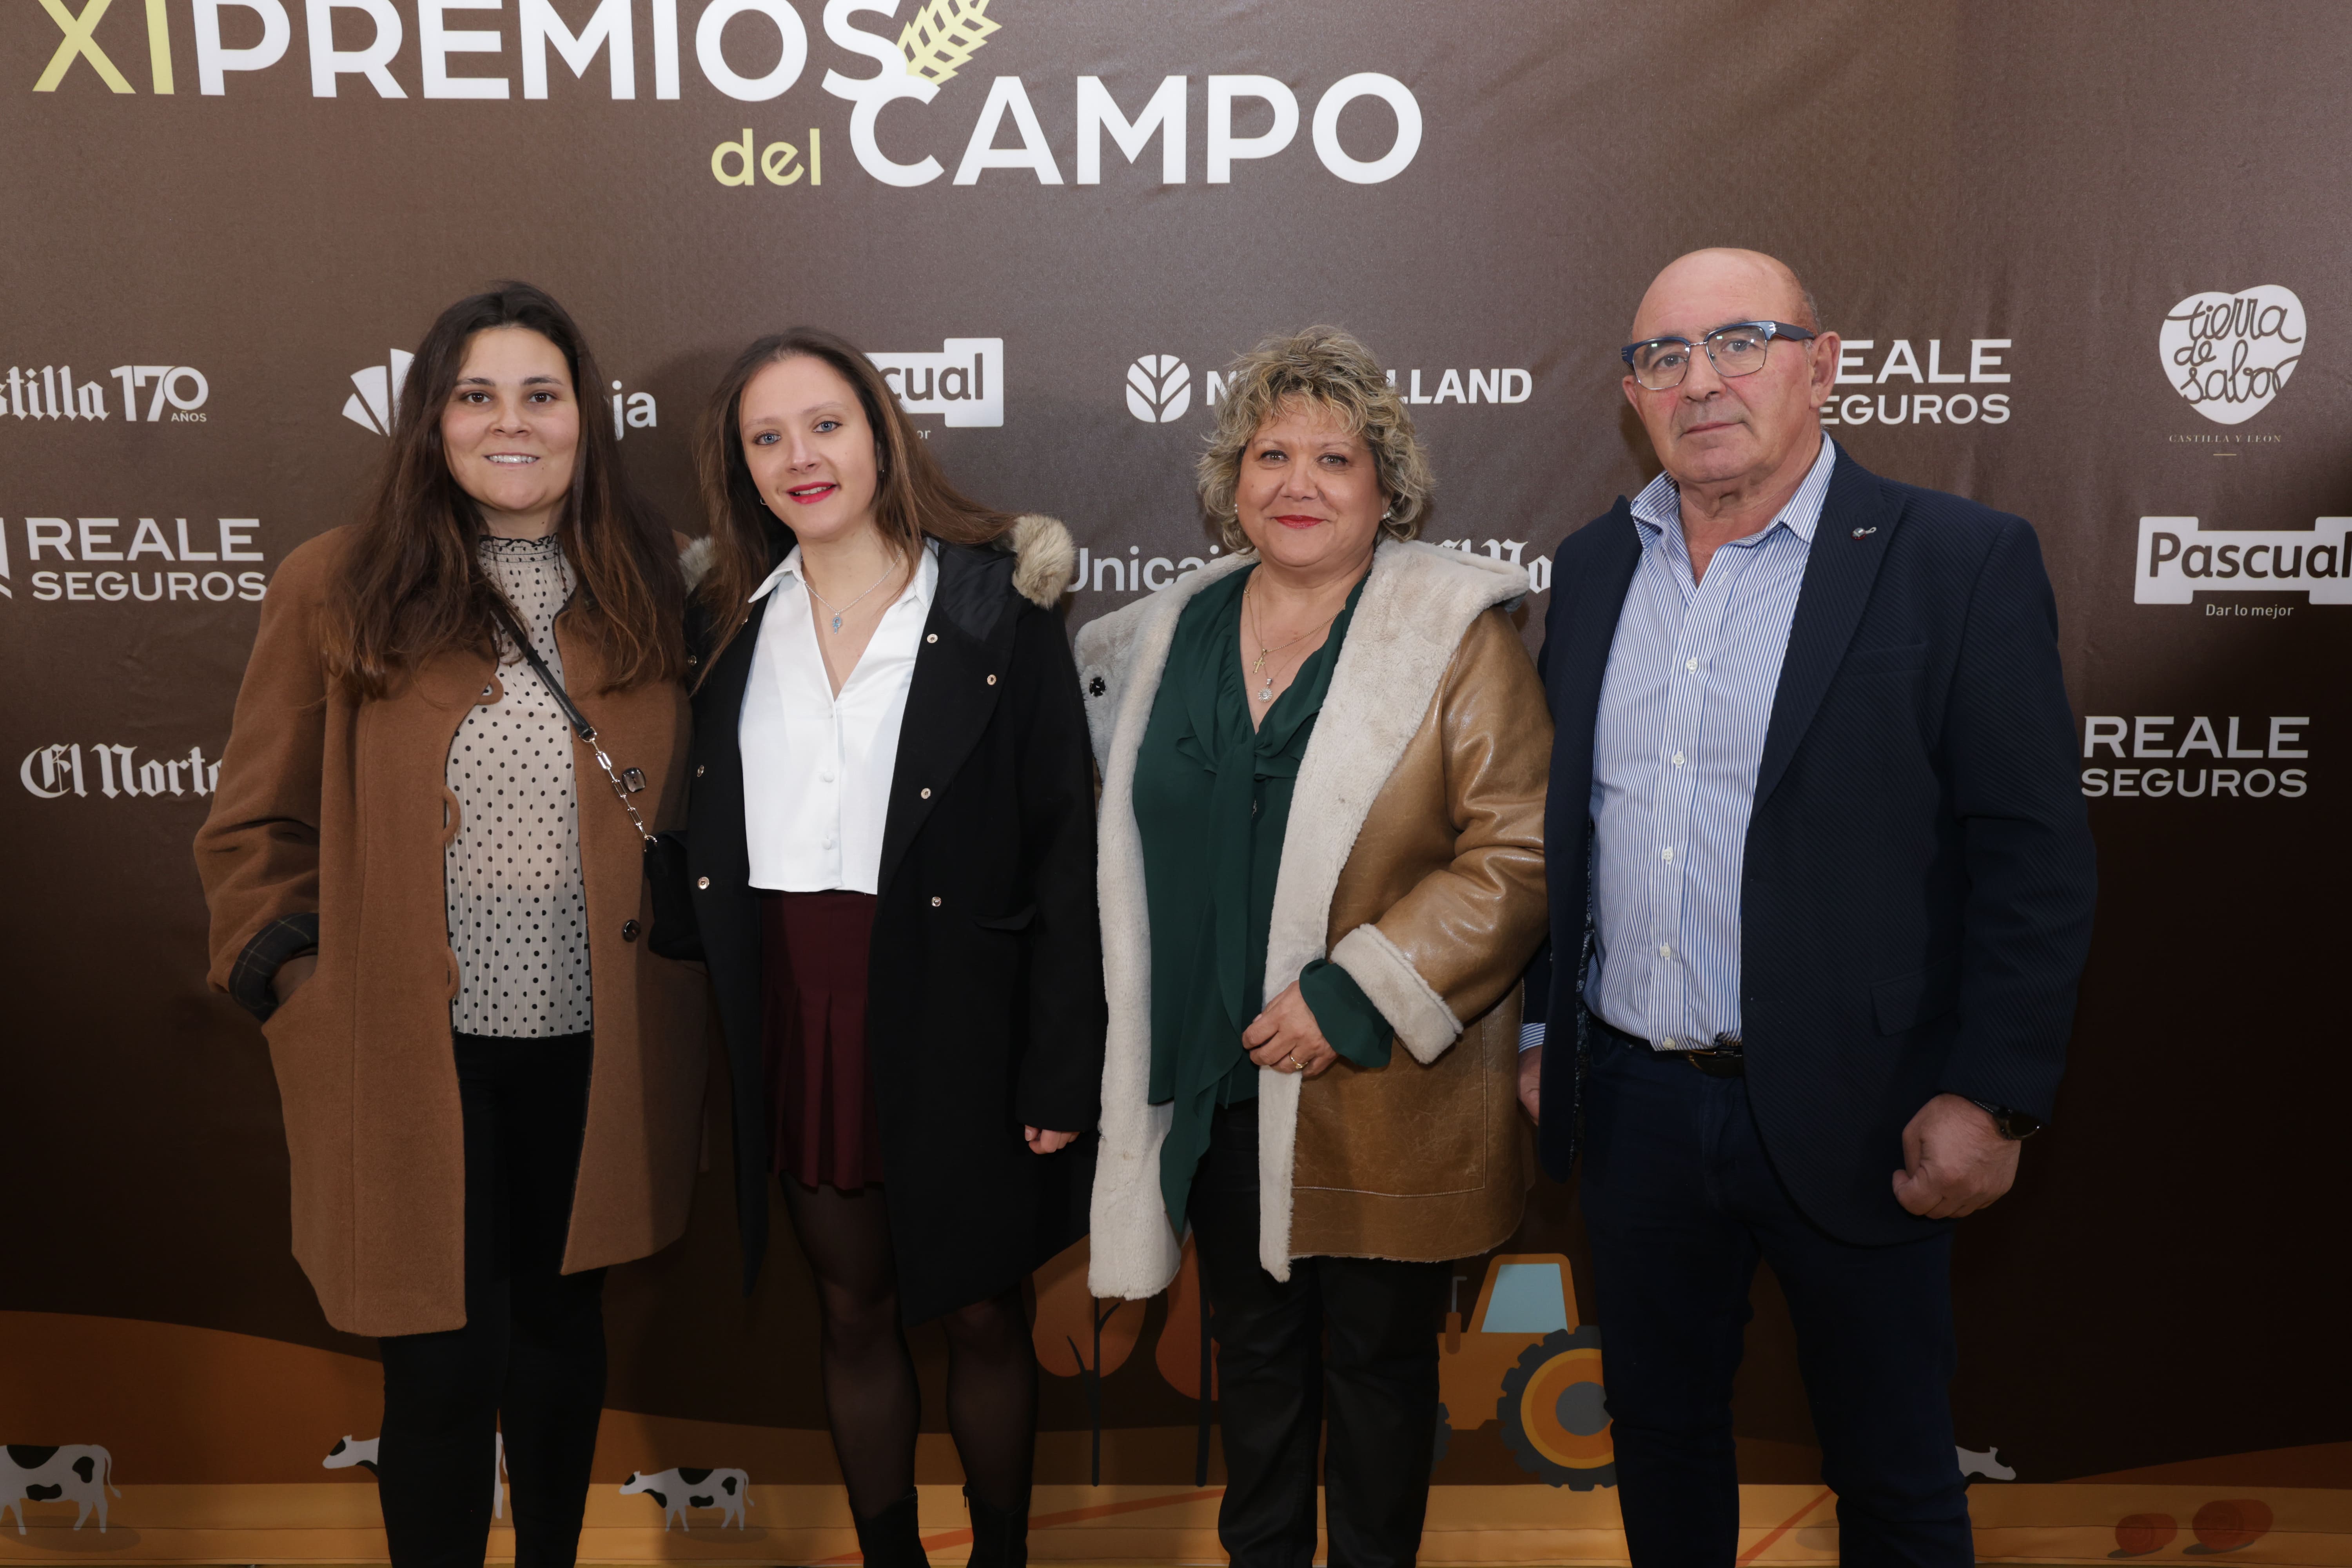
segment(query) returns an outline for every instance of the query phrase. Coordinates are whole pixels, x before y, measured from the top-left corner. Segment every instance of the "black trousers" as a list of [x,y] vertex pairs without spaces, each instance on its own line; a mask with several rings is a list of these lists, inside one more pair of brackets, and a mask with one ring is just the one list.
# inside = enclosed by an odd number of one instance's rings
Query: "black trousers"
[[1691,1067],[1598,1036],[1585,1094],[1581,1208],[1590,1232],[1621,1506],[1636,1568],[1730,1568],[1738,1551],[1738,1498],[1730,1398],[1759,1258],[1769,1261],[1788,1299],[1826,1481],[1837,1493],[1843,1563],[1962,1566],[1975,1560],[1964,1482],[1958,1468],[1947,1387],[1956,1367],[1948,1228],[1903,1245],[1859,1247],[1832,1239],[1804,1218],[1774,1173],[1753,1118],[1744,1078],[1709,1078]]
[[1216,1344],[1221,1426],[1228,1479],[1220,1510],[1220,1537],[1234,1568],[1307,1568],[1317,1549],[1317,1453],[1328,1404],[1328,1435],[1323,1467],[1331,1568],[1397,1568],[1415,1563],[1427,1504],[1439,1395],[1438,1338],[1451,1265],[1339,1258],[1294,1258],[1290,1280],[1278,1283],[1259,1264],[1258,1103],[1250,1100],[1218,1110],[1189,1205]]
[[499,1436],[502,1430],[518,1563],[527,1568],[570,1568],[576,1555],[604,1387],[605,1352],[601,1301],[604,1270],[560,1273],[584,1129],[592,1051],[590,1035],[539,1039],[454,1037],[464,1121],[467,1324],[458,1330],[381,1339],[386,1396],[377,1468],[391,1558],[396,1568],[481,1568],[490,1529]]

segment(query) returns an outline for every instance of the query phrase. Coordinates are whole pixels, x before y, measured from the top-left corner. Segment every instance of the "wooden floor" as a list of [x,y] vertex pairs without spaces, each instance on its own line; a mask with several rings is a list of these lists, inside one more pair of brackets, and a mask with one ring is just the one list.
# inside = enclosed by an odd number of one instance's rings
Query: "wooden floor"
[[[2352,1493],[2331,1489],[2235,1490],[2155,1485],[1979,1486],[1971,1495],[1980,1561],[2026,1564],[2200,1562],[2221,1555],[2248,1563],[2352,1568]],[[0,1563],[110,1560],[129,1563],[362,1564],[386,1560],[373,1486],[323,1482],[283,1485],[126,1486],[110,1503],[106,1530],[93,1518],[78,1531],[69,1501],[26,1502],[26,1532],[0,1519]],[[846,1565],[859,1563],[845,1498],[837,1487],[752,1486],[741,1527],[722,1527],[714,1510],[665,1531],[659,1505],[601,1484],[591,1499],[580,1556],[583,1563],[779,1563]],[[1611,1564],[1627,1561],[1613,1494],[1519,1486],[1434,1488],[1422,1556],[1432,1564]],[[1030,1555],[1040,1563],[1128,1567],[1223,1562],[1213,1531],[1219,1488],[1039,1487],[1035,1499]],[[1833,1499],[1819,1486],[1743,1486],[1741,1564],[1832,1564],[1838,1557]],[[970,1540],[959,1489],[926,1485],[920,1500],[926,1545],[943,1568],[961,1563]],[[512,1534],[501,1526],[492,1535],[490,1561],[511,1560]]]

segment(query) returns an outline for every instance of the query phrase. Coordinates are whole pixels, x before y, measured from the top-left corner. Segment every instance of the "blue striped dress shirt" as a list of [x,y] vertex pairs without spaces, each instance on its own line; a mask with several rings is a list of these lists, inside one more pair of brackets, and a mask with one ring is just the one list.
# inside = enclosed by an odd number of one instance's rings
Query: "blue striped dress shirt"
[[1604,1021],[1662,1049],[1696,1048],[1740,1031],[1741,894],[1745,844],[1758,773],[1803,575],[1836,457],[1826,435],[1818,457],[1790,501],[1768,528],[1717,550],[1703,580],[1695,581],[1673,480],[1663,474],[1641,492],[1630,509],[1642,537],[1642,556],[1621,612],[1604,677],[1594,742],[1593,779],[1595,953],[1584,993],[1586,1005]]

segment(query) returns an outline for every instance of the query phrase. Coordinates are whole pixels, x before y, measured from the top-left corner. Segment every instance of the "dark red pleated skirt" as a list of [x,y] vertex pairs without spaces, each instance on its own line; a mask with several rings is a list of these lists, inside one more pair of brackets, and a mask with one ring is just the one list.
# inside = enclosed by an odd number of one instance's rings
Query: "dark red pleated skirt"
[[883,1180],[878,1119],[866,1032],[870,936],[877,899],[871,894],[835,890],[806,893],[762,892],[763,1029],[772,1170],[806,1184],[854,1191]]

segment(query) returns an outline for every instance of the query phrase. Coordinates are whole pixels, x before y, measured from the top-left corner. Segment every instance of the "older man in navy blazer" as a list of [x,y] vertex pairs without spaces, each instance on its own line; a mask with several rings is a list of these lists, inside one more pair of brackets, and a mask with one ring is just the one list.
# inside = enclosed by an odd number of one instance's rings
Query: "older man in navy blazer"
[[1622,384],[1665,470],[1649,488],[1570,536],[1556,554],[1542,666],[1558,731],[1547,818],[1553,942],[1531,976],[1522,1086],[1549,1170],[1564,1179],[1579,1152],[1625,1530],[1636,1565],[1732,1564],[1739,1543],[1730,1397],[1756,1263],[1768,1259],[1788,1299],[1846,1563],[1969,1564],[1974,1552],[1947,1397],[1956,1355],[1948,1288],[1952,1221],[2000,1198],[2014,1179],[2021,1140],[2051,1118],[2091,924],[2095,874],[2056,646],[2055,605],[2032,527],[1965,500],[1877,479],[1824,437],[1817,416],[1835,380],[1839,344],[1787,266],[1752,251],[1708,250],[1680,258],[1655,279],[1635,314]]

